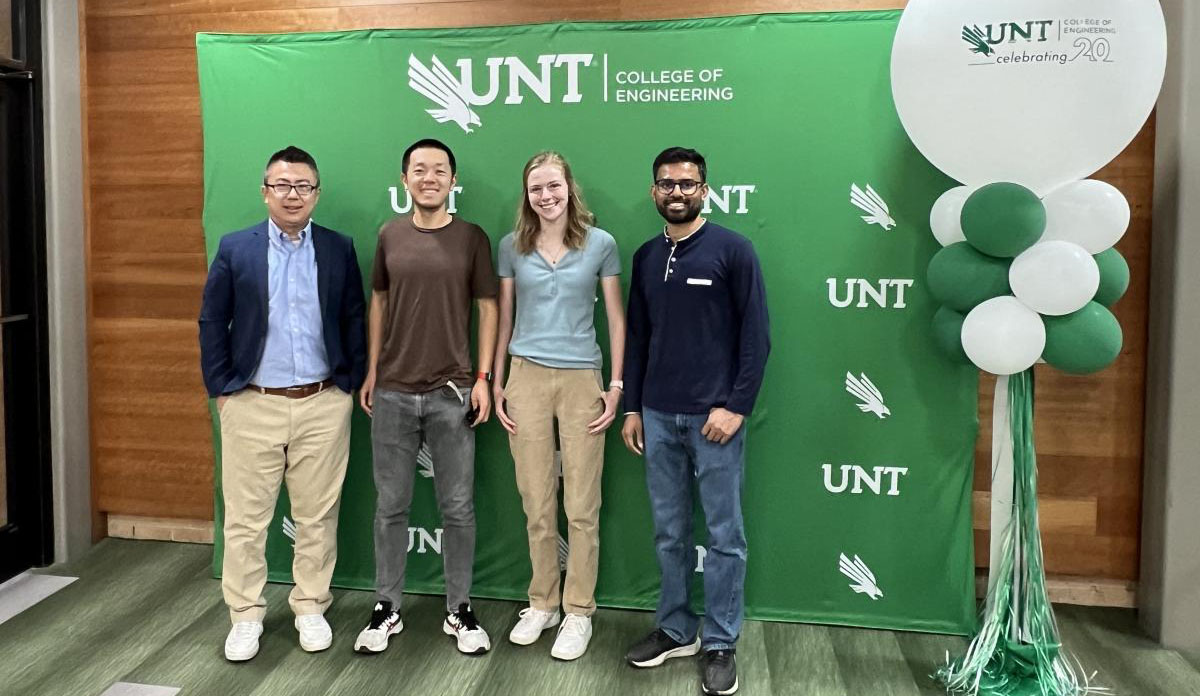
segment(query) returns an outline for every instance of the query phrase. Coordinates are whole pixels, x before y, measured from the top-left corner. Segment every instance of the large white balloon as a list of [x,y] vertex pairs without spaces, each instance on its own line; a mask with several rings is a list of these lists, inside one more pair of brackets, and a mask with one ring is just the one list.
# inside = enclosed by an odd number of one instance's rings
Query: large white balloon
[[1013,293],[1024,305],[1043,315],[1058,316],[1069,314],[1082,308],[1094,297],[1099,285],[1099,271],[1097,263],[1089,252],[1079,245],[1065,241],[1040,241],[1013,259],[1009,272],[1009,282]]
[[1011,295],[989,299],[970,311],[964,321],[961,332],[962,345],[967,355],[975,365],[984,371],[999,375],[1015,374],[1031,367],[1040,357],[1045,347],[1046,333],[1042,318]]
[[930,215],[930,224],[932,233],[940,244],[944,247],[957,242],[966,241],[961,225],[961,214],[964,203],[974,189],[967,186],[960,186],[948,190],[937,199],[933,205]]
[[1043,200],[1047,216],[1047,225],[1042,240],[1063,240],[1080,245],[1091,254],[1097,254],[1115,245],[1127,230],[1131,215],[1128,201],[1118,189],[1108,183],[1096,180],[1083,180],[1066,184],[1051,191]]
[[918,149],[938,168],[964,184],[979,185],[999,180],[1019,183],[1041,195],[1066,182],[1085,178],[1115,158],[1141,129],[1155,103],[1163,80],[1166,57],[1165,23],[1159,0],[909,0],[901,18],[894,43],[891,70],[893,96],[903,126]]

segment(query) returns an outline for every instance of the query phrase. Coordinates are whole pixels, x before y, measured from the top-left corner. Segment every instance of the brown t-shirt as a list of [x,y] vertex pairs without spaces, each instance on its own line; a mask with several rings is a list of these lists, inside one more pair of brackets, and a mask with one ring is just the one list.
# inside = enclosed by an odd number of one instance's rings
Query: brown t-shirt
[[474,383],[469,341],[472,298],[494,298],[498,293],[498,282],[493,269],[490,240],[480,226],[455,218],[443,228],[428,230],[416,227],[409,216],[395,218],[384,224],[380,230],[372,277],[374,291],[386,293],[388,304],[382,327],[382,347],[377,367],[377,384],[386,389],[413,393],[435,390],[451,379],[462,389]]

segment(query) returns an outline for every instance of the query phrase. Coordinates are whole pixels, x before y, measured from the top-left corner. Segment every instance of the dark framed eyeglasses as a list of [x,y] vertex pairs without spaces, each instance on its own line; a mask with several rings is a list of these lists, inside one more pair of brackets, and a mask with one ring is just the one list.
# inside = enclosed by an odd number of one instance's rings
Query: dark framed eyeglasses
[[310,195],[320,187],[320,186],[306,183],[294,184],[280,182],[272,184],[264,180],[263,185],[272,190],[279,196],[283,197],[288,195],[294,189],[299,196],[306,197]]
[[683,195],[690,195],[696,192],[704,183],[690,179],[676,180],[664,178],[655,181],[655,187],[662,194],[667,195],[671,194],[677,186]]

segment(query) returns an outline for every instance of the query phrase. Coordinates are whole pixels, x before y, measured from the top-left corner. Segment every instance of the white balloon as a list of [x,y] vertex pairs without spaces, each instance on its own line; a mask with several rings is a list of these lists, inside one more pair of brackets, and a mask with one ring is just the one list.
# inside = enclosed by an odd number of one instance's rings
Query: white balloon
[[1060,316],[1079,310],[1094,297],[1099,285],[1099,269],[1092,255],[1081,246],[1067,241],[1056,240],[1039,242],[1017,256],[1009,268],[1009,283],[1015,297],[1028,307],[1043,315]]
[[900,120],[913,143],[936,167],[964,184],[979,185],[994,181],[1017,182],[1041,195],[1066,182],[1085,178],[1115,158],[1140,130],[1156,101],[1163,79],[1166,60],[1166,30],[1159,0],[909,0],[901,18],[894,41],[891,66],[892,91]]
[[1053,190],[1043,200],[1046,209],[1047,225],[1042,240],[1064,240],[1080,245],[1091,254],[1097,254],[1115,245],[1127,230],[1131,215],[1128,201],[1118,189],[1108,183],[1096,180],[1084,180],[1069,183]]
[[1046,337],[1044,323],[1039,315],[1011,295],[989,299],[970,311],[964,321],[961,332],[962,344],[967,355],[976,366],[987,372],[999,375],[1015,374],[1031,367],[1040,357],[1044,349]]
[[964,202],[975,189],[967,186],[960,186],[951,189],[942,194],[934,203],[930,215],[930,225],[932,233],[940,244],[944,247],[957,242],[966,241],[961,225],[961,214]]

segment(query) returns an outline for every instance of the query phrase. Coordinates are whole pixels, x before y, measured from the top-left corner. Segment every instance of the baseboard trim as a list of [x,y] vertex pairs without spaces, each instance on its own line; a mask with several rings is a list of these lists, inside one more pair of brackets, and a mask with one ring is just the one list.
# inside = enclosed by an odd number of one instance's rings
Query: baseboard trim
[[108,536],[113,537],[131,539],[169,541],[188,543],[213,544],[213,521],[209,520],[181,519],[109,514],[107,526]]

